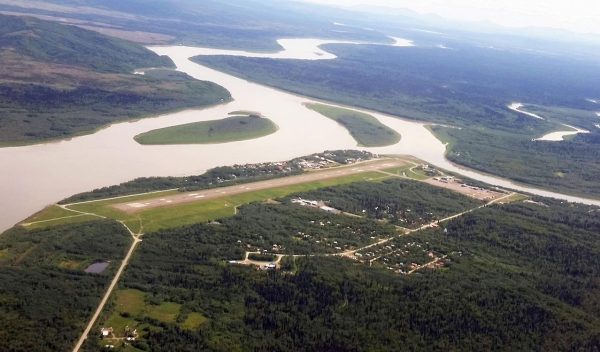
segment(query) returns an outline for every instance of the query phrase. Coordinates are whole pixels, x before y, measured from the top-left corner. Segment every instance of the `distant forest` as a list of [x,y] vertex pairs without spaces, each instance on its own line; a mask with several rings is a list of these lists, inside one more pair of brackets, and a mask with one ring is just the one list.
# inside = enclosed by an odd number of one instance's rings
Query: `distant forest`
[[[591,96],[600,96],[600,66],[597,62],[521,50],[496,50],[452,40],[452,47],[445,49],[429,45],[401,48],[378,45],[328,45],[324,47],[339,57],[334,60],[310,61],[214,56],[194,58],[197,62],[253,81],[305,95],[427,122],[438,123],[460,128],[431,127],[437,137],[448,143],[448,156],[453,162],[518,181],[575,195],[600,197],[600,188],[596,187],[600,155],[596,144],[600,131],[596,126],[598,105],[585,99]],[[563,142],[533,142],[532,140],[552,131],[565,129],[562,122],[590,130],[590,135],[580,135]],[[506,105],[516,101],[526,103],[526,109],[539,112],[547,120],[539,120],[509,110]]]
[[[158,114],[188,107],[204,106],[228,101],[232,98],[227,90],[213,83],[196,80],[184,74],[171,71],[174,65],[170,58],[160,56],[140,45],[73,26],[30,18],[0,15],[0,75],[4,78],[0,85],[0,146],[27,144],[92,132],[97,129],[112,122]],[[133,74],[134,69],[163,68],[159,70],[149,70],[145,76]]]

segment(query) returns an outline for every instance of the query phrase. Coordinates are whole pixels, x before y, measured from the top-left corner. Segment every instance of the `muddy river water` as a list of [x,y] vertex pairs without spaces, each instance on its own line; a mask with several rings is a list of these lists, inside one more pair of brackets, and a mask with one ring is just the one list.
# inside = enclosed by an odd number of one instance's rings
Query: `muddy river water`
[[[180,70],[198,79],[212,81],[228,89],[234,98],[233,102],[199,110],[189,110],[131,122],[117,123],[90,135],[78,137],[68,140],[23,147],[0,148],[0,232],[46,206],[73,194],[145,176],[181,176],[201,173],[210,168],[223,165],[285,160],[329,149],[363,149],[378,153],[404,154],[413,155],[437,166],[492,184],[561,199],[599,205],[600,201],[579,198],[517,185],[501,178],[484,175],[451,164],[444,157],[445,146],[430,133],[423,124],[377,113],[371,113],[382,122],[400,133],[403,138],[397,145],[381,148],[357,148],[356,143],[346,130],[333,121],[307,109],[303,104],[314,100],[256,84],[202,66],[189,61],[190,57],[200,55],[231,55],[288,59],[323,60],[336,58],[318,46],[334,41],[303,39],[288,39],[279,41],[284,49],[281,53],[270,54],[175,46],[150,48],[157,53],[171,57]],[[236,110],[247,110],[260,112],[280,126],[278,132],[259,139],[222,144],[196,145],[143,146],[133,140],[134,135],[154,129],[191,122],[219,119]],[[412,42],[398,39],[396,45],[401,50],[411,50]]]

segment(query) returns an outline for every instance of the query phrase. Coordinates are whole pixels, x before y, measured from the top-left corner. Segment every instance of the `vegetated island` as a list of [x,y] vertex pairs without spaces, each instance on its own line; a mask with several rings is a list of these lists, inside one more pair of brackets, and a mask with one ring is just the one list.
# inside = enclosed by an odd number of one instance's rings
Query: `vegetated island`
[[255,113],[245,112],[236,112],[236,115],[230,116],[223,119],[217,120],[197,122],[158,129],[143,133],[133,137],[137,142],[143,145],[198,144],[205,144],[222,143],[260,138],[274,133],[278,130],[278,126],[270,120]]
[[[0,146],[11,146],[37,143],[89,133],[114,122],[171,112],[180,109],[213,105],[231,100],[231,95],[226,89],[216,84],[197,80],[183,73],[172,70],[175,66],[170,58],[159,55],[137,44],[76,27],[30,18],[0,15],[0,129]],[[134,71],[145,71],[145,74],[133,74]]]
[[310,109],[337,122],[346,128],[352,136],[359,144],[359,146],[370,147],[380,147],[392,145],[398,143],[402,137],[397,132],[381,123],[371,115],[355,111],[322,104],[313,104],[305,104]]

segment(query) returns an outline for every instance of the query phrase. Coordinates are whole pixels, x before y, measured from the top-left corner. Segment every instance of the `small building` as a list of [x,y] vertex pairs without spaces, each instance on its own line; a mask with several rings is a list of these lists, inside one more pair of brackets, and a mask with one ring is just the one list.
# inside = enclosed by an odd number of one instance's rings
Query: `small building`
[[324,205],[320,207],[320,209],[326,212],[334,214],[340,214],[341,212],[340,210],[327,206]]
[[101,330],[101,336],[103,337],[107,337],[113,334],[113,328],[111,327],[107,327],[109,328],[102,327]]

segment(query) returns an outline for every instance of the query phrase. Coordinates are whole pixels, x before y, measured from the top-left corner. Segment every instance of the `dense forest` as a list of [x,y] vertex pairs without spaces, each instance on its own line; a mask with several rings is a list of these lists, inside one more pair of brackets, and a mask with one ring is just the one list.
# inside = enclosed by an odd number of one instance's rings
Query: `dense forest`
[[[339,12],[332,14],[331,9],[321,8],[307,8],[300,4],[275,1],[240,0],[222,1],[197,1],[181,0],[176,2],[169,0],[155,0],[151,2],[140,0],[49,0],[40,4],[28,2],[25,7],[16,2],[0,1],[0,11],[25,12],[32,15],[55,16],[68,23],[78,24],[90,29],[108,33],[145,44],[157,44],[182,43],[186,45],[261,51],[276,51],[281,49],[276,40],[284,37],[319,37],[376,42],[390,42],[389,38],[381,32],[357,27],[349,27],[342,31],[333,22],[352,18],[354,13]],[[50,6],[57,3],[62,6]]]
[[[82,332],[86,322],[98,303],[127,249],[130,243],[130,236],[119,223],[105,221],[96,221],[83,224],[62,226],[43,230],[28,231],[19,227],[13,229],[0,236],[0,319],[0,350],[8,352],[29,352],[66,351],[71,349],[75,341]],[[88,274],[83,271],[89,265],[99,261],[110,261],[108,268],[102,274]]]
[[442,188],[430,187],[411,181],[394,178],[376,183],[364,182],[322,189],[295,195],[307,199],[325,201],[329,206],[349,213],[358,214],[380,220],[385,220],[395,225],[410,228],[414,228],[478,206],[483,203]]
[[599,78],[597,62],[582,62],[560,57],[556,58],[541,54],[521,52],[504,52],[458,43],[454,50],[418,46],[406,48],[401,48],[379,45],[346,45],[336,44],[324,45],[325,49],[336,55],[338,59],[309,62],[302,60],[284,60],[227,56],[205,56],[194,58],[198,62],[255,81],[302,94],[391,113],[400,116],[435,122],[467,125],[475,123],[487,126],[515,128],[517,114],[508,111],[505,106],[514,100],[539,105],[562,106],[591,110],[596,107],[585,98],[600,95],[596,83]]
[[587,134],[581,134],[562,142],[534,141],[522,135],[485,129],[463,129],[447,128],[440,126],[431,126],[432,131],[442,140],[449,143],[447,154],[449,160],[484,172],[501,175],[522,183],[532,184],[542,188],[557,190],[564,193],[596,198],[600,197],[600,189],[597,176],[600,172],[600,130]]
[[[309,239],[310,245],[302,247],[304,237],[298,234],[314,234],[321,240],[330,237],[329,223],[357,230],[366,226],[376,231],[387,231],[377,221],[327,213],[319,210],[290,204],[255,204],[242,207],[238,215],[215,223],[197,225],[150,234],[145,239],[127,271],[119,292],[136,292],[143,307],[134,313],[123,310],[116,302],[104,313],[98,328],[106,321],[136,326],[141,333],[132,346],[146,351],[305,351],[326,350],[349,351],[385,350],[512,350],[555,351],[597,350],[600,342],[598,311],[600,254],[598,209],[537,198],[537,203],[521,203],[484,208],[443,225],[411,236],[416,241],[448,255],[449,260],[441,269],[420,271],[410,276],[398,275],[380,266],[371,267],[344,258],[308,256],[287,260],[283,271],[263,271],[225,263],[241,256],[244,250],[271,249],[272,242],[282,246],[282,253],[328,253],[329,244]],[[85,345],[88,351],[100,350],[103,343],[96,336]],[[166,306],[174,308],[171,317],[159,316],[151,312]],[[195,328],[185,327],[191,316],[203,318]],[[398,201],[412,207],[421,200],[414,196]],[[372,183],[371,193],[378,187],[389,187],[382,183]],[[343,231],[335,239],[344,240]]]
[[19,17],[2,15],[0,23],[0,48],[11,50],[24,56],[36,61],[89,68],[99,72],[122,73],[128,73],[138,68],[153,67],[169,67],[174,68],[174,64],[169,57],[161,57],[139,45],[135,45],[129,42],[72,26],[59,25],[53,22],[39,20],[29,17]]
[[[461,350],[597,351],[600,344],[600,281],[599,208],[541,198],[483,208],[431,229],[407,235],[393,224],[413,228],[433,219],[479,206],[477,201],[415,181],[392,179],[331,187],[271,201],[241,206],[235,216],[210,222],[146,234],[109,303],[84,346],[87,351],[103,351],[106,344],[116,344],[115,351],[283,351]],[[28,231],[18,226],[0,237],[0,301],[1,351],[63,351],[71,348],[117,267],[131,239],[121,224],[108,221],[95,221]],[[297,255],[282,258],[280,270],[261,270],[229,262],[243,259],[246,252],[261,252],[250,259],[274,260],[276,255]],[[445,258],[439,265],[408,274],[391,270],[389,259],[422,264],[437,256]],[[290,202],[299,197],[323,201],[331,206],[363,215],[341,214]],[[358,249],[363,255],[373,252],[381,261],[375,262],[329,255]],[[134,335],[136,340],[100,339],[100,327],[112,327],[116,338]],[[109,262],[108,268],[100,274],[83,272],[92,263]],[[366,249],[362,247],[393,236],[397,239]]]

